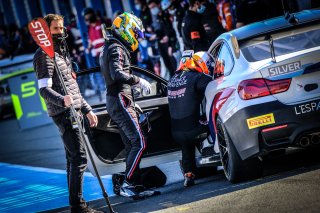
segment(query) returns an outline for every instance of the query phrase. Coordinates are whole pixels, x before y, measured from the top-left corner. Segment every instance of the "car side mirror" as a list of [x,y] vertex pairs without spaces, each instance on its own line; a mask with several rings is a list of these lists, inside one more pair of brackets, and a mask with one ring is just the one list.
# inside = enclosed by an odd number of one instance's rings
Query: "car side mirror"
[[216,62],[214,72],[214,78],[218,78],[224,75],[224,71],[225,63],[224,59],[218,59]]

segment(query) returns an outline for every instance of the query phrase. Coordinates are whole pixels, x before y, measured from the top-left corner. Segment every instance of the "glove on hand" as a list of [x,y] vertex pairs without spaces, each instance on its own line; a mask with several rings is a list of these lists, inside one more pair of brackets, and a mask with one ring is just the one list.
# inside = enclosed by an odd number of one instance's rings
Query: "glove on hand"
[[140,78],[140,80],[138,84],[143,91],[147,94],[150,94],[151,90],[151,84],[149,82],[142,78]]

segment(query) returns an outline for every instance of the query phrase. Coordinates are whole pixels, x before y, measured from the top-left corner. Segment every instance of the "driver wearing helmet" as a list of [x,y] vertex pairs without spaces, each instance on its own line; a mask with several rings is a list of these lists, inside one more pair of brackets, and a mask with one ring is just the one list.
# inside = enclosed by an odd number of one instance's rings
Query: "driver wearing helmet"
[[168,94],[169,108],[171,119],[171,128],[174,139],[181,144],[182,152],[182,168],[185,178],[184,185],[185,187],[194,185],[195,172],[196,168],[195,155],[195,146],[200,140],[199,136],[203,133],[209,132],[206,122],[201,121],[200,108],[201,103],[204,97],[205,90],[207,85],[212,79],[211,75],[213,74],[214,65],[214,61],[210,55],[206,52],[200,52],[194,53],[193,50],[186,50],[183,54],[180,64],[174,76],[170,80],[168,84]]
[[125,146],[126,156],[126,162],[125,179],[120,189],[120,195],[137,199],[139,198],[139,193],[134,185],[139,178],[139,166],[141,158],[146,147],[146,140],[139,124],[137,114],[135,110],[133,96],[131,89],[131,86],[139,86],[146,94],[150,93],[151,88],[149,82],[132,74],[130,67],[130,52],[135,51],[138,47],[138,39],[144,39],[144,28],[140,19],[130,13],[124,12],[124,13],[116,17],[112,24],[111,30],[112,34],[106,42],[100,57],[100,62],[101,70],[104,76],[106,84],[106,106],[108,113],[111,118],[118,126],[122,140]]

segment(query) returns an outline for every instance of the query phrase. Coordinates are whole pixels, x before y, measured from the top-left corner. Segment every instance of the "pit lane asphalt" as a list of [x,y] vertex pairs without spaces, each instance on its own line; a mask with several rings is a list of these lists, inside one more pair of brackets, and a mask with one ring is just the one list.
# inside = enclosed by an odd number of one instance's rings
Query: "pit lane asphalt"
[[[288,155],[265,160],[264,163],[265,168],[263,177],[257,180],[236,184],[232,184],[227,181],[221,171],[209,177],[197,180],[197,185],[189,188],[183,188],[182,182],[166,186],[159,189],[162,193],[162,195],[138,201],[116,196],[111,198],[111,202],[117,212],[150,212],[154,211],[175,212],[292,212],[320,212],[320,182],[320,165],[319,150],[311,149],[307,151],[299,152]],[[15,164],[35,166],[65,170],[65,165],[64,151],[58,131],[53,124],[45,126],[35,129],[19,131],[15,120],[10,120],[0,124],[1,130],[0,139],[1,143],[0,156],[0,161]],[[89,202],[91,207],[106,210],[106,205],[104,199],[101,199]],[[49,212],[69,212],[67,207],[56,209]]]
[[[111,202],[115,211],[120,212],[205,212],[283,212],[320,212],[320,166],[319,149],[312,149],[304,151],[291,153],[285,156],[281,156],[265,159],[264,164],[264,174],[262,178],[237,184],[232,184],[227,181],[221,171],[210,177],[199,179],[194,187],[184,188],[182,182],[164,187],[159,189],[162,193],[161,195],[138,201],[134,201],[130,199],[116,196],[111,198]],[[91,207],[108,212],[104,198],[89,203]],[[68,212],[68,207],[57,209],[49,212]]]

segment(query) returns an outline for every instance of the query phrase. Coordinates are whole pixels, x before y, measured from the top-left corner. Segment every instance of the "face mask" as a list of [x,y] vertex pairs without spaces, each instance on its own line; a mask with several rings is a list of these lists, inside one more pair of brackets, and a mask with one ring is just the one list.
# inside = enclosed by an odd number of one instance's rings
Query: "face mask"
[[150,10],[150,11],[152,15],[158,15],[160,11],[161,10],[157,7],[155,7]]
[[137,11],[141,11],[141,5],[140,4],[136,4],[135,7],[135,8]]
[[95,16],[90,16],[89,21],[91,23],[95,23],[96,19]]
[[168,11],[170,15],[175,15],[175,14],[177,10],[178,9],[174,9],[170,10],[170,8]]
[[52,39],[54,46],[60,46],[62,42],[63,37],[62,34],[52,34]]
[[91,23],[95,23],[96,19],[97,18],[93,15],[91,15],[87,18],[85,18],[85,21],[87,25],[90,25]]
[[200,8],[197,9],[197,13],[202,14],[203,14],[206,8],[204,5],[201,5]]
[[146,41],[145,39],[141,41],[140,44],[141,46],[145,48],[146,46],[147,48],[148,42],[147,44],[147,39]]

